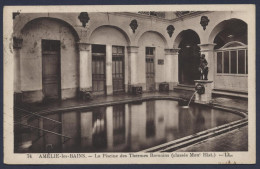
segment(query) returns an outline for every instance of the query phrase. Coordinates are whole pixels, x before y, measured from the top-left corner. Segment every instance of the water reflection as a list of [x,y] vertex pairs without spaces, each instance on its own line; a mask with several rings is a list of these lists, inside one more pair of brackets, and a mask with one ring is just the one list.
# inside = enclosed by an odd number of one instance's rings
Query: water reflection
[[127,104],[102,107],[79,112],[75,111],[59,113],[47,115],[47,117],[63,122],[61,124],[57,124],[51,121],[41,118],[32,118],[28,119],[28,124],[37,127],[67,136],[72,138],[65,140],[65,138],[51,133],[47,133],[41,130],[32,129],[26,135],[20,134],[16,130],[16,145],[20,145],[27,140],[31,140],[31,145],[29,149],[24,149],[15,147],[15,152],[103,152],[131,152],[138,151],[183,137],[236,120],[241,119],[240,116],[219,110],[209,109],[211,108],[195,105],[191,105],[189,109],[183,109],[179,107],[177,102],[166,100],[158,100],[154,101],[148,101],[137,104]]

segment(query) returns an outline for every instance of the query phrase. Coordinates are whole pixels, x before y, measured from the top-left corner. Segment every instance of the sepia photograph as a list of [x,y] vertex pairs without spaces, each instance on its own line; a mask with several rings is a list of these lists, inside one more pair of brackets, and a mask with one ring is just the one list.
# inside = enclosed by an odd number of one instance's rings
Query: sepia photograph
[[255,11],[254,5],[191,5],[183,6],[179,5],[151,6],[102,6],[51,6],[45,7],[15,6],[5,6],[4,11],[4,139],[5,164],[32,164],[57,163],[81,164],[86,163],[132,163],[179,163],[184,164],[228,163],[250,164],[255,163]]

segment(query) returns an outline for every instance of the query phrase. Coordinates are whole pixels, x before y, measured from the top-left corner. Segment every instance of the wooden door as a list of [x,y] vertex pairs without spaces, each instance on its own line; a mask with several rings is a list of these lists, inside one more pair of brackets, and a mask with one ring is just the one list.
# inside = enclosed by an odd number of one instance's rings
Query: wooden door
[[103,54],[98,54],[96,53],[92,55],[92,84],[93,92],[95,92],[97,94],[105,94],[105,55]]
[[146,50],[146,90],[149,91],[154,91],[155,89],[155,75],[154,60],[155,56],[154,55],[155,48],[151,47],[147,47]]
[[113,88],[113,93],[117,93],[124,92],[124,47],[118,46],[113,46],[113,50],[112,50],[113,55],[112,60],[112,70]]
[[92,89],[95,95],[96,94],[105,94],[106,77],[106,73],[105,68],[106,70],[105,63],[105,56],[106,58],[105,50],[105,46],[103,45],[92,45]]
[[55,40],[42,40],[42,81],[44,98],[47,99],[59,99],[60,97],[60,42]]

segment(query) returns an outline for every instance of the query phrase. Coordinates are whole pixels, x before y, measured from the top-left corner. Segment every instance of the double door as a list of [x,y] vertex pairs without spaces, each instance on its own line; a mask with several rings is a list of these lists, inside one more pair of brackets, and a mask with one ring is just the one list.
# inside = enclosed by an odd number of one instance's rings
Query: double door
[[[92,45],[92,88],[94,93],[97,94],[105,94],[106,86],[106,46],[104,45]],[[112,46],[112,75],[108,75],[108,76],[112,76],[113,92],[114,93],[119,93],[124,91],[124,47],[122,46]]]

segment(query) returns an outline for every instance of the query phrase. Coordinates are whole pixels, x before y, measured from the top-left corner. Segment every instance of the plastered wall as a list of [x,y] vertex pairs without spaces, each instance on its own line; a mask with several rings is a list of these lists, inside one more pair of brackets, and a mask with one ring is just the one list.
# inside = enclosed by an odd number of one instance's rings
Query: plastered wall
[[217,89],[219,89],[234,90],[243,92],[247,92],[248,88],[248,79],[247,75],[215,75],[215,86],[213,86]]
[[138,66],[138,71],[139,73],[137,74],[138,78],[137,78],[139,83],[146,83],[146,76],[145,57],[145,51],[146,47],[155,47],[155,58],[154,62],[155,68],[155,83],[159,83],[165,81],[165,64],[163,65],[158,65],[158,59],[162,59],[165,60],[165,50],[164,52],[165,46],[165,42],[159,34],[155,32],[146,32],[140,37],[138,45],[139,46],[138,53],[138,63],[140,63],[140,65],[145,65],[143,66]]
[[49,19],[38,19],[31,22],[26,25],[22,30],[23,46],[20,52],[21,60],[21,91],[37,91],[41,92],[42,88],[42,56],[41,43],[42,39],[55,40],[59,40],[61,45],[60,51],[61,59],[61,80],[62,98],[65,98],[75,96],[76,89],[78,85],[78,54],[76,45],[75,38],[69,27],[63,23],[55,20]]

